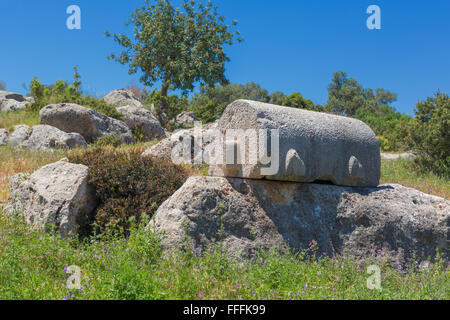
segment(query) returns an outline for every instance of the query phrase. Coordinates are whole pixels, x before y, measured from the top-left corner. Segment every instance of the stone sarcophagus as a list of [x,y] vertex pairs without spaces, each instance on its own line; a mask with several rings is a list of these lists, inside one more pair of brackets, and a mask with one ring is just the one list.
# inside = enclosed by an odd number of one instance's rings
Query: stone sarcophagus
[[329,182],[337,185],[361,187],[377,187],[380,179],[380,148],[374,132],[363,122],[351,118],[245,100],[237,100],[227,107],[217,126],[220,138],[215,139],[215,146],[210,165],[210,176],[217,176],[299,182]]

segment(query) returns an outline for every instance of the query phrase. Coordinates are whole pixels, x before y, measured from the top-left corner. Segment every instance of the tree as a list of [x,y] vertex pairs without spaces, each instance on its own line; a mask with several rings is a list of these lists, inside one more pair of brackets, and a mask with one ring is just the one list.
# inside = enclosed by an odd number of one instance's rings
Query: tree
[[353,78],[348,78],[347,73],[341,71],[334,73],[332,81],[329,85],[327,89],[329,94],[329,98],[327,104],[329,109],[336,113],[340,113],[349,116],[353,116],[358,108],[364,106],[365,102],[364,91],[361,85]]
[[[200,92],[195,94],[191,99],[190,108],[198,119],[207,122],[212,122],[216,120],[220,117],[227,106],[234,101],[240,99],[248,99],[244,92],[244,85],[234,84],[229,84],[225,85],[221,85],[213,87],[207,86],[200,86]],[[255,86],[249,85],[245,85],[247,89]]]
[[417,102],[415,113],[416,117],[413,121],[409,131],[410,135],[410,141],[412,149],[419,155],[418,161],[422,166],[448,178],[450,177],[450,97],[446,94],[438,91],[434,97],[429,97],[424,101]]
[[285,96],[284,100],[282,101],[282,105],[285,106],[302,109],[306,109],[313,110],[314,108],[314,104],[311,100],[307,99],[305,99],[299,92],[295,92],[288,96]]
[[[174,7],[170,0],[156,0],[153,4],[146,0],[143,7],[135,10],[126,25],[134,24],[134,36],[130,37],[122,33],[113,35],[114,40],[126,49],[118,56],[112,54],[109,58],[125,65],[129,65],[129,73],[133,74],[140,70],[143,74],[140,80],[147,86],[151,86],[161,80],[161,111],[168,114],[168,90],[180,89],[186,92],[194,90],[194,84],[198,82],[212,87],[217,83],[224,84],[228,82],[224,75],[225,63],[230,60],[224,51],[224,45],[232,45],[235,40],[242,41],[238,31],[232,33],[230,29],[238,23],[234,20],[230,26],[225,24],[225,17],[219,15],[217,6],[213,6],[211,1],[206,2],[191,0],[184,0],[181,9]],[[112,36],[107,30],[106,35]]]
[[6,85],[5,82],[0,80],[0,91],[4,91],[6,89]]
[[80,92],[82,83],[80,79],[81,79],[81,75],[78,72],[78,66],[74,66],[73,68],[74,70],[73,79],[73,87],[77,90],[75,91]]

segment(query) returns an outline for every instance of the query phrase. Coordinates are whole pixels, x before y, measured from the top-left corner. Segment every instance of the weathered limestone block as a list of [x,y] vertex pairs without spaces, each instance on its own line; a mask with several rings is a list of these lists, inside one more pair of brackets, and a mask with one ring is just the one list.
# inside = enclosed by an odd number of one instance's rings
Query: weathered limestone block
[[211,164],[210,175],[221,176],[311,183],[317,181],[325,181],[344,186],[363,186],[374,187],[379,184],[381,163],[379,144],[374,133],[365,123],[351,118],[245,100],[237,100],[227,107],[217,126],[224,138],[216,140],[215,161]]
[[28,98],[24,98],[21,94],[10,92],[4,91],[0,91],[0,112],[6,112],[18,110],[25,109],[28,102],[32,102]]
[[132,91],[128,90],[120,89],[122,90],[116,90],[112,91],[107,95],[103,98],[106,102],[113,105],[117,108],[127,106],[142,108],[143,106],[142,102],[140,101]]
[[108,117],[92,109],[89,109],[79,105],[70,103],[63,103],[59,104],[48,105],[40,110],[40,123],[53,126],[67,133],[78,133],[83,136],[87,143],[91,143],[103,136],[118,133],[123,144],[130,144],[135,142],[132,132],[126,124],[122,121]]
[[12,146],[18,146],[25,142],[29,137],[31,128],[29,126],[25,125],[15,125],[13,129],[13,131],[8,137],[6,143]]
[[10,184],[11,192],[9,199],[4,209],[4,212],[11,215],[20,215],[24,216],[27,223],[36,228],[45,229],[51,224],[55,225],[58,229],[62,237],[77,234],[79,225],[84,223],[85,219],[92,213],[98,203],[95,197],[95,192],[88,186],[88,167],[83,165],[69,163],[66,159],[45,166],[38,170],[28,177],[22,174],[17,176],[12,179]]
[[164,234],[163,245],[167,250],[182,245],[188,239],[198,251],[205,250],[213,239],[222,244],[232,256],[241,258],[250,256],[252,252],[273,247],[305,250],[314,239],[318,243],[319,253],[326,252],[330,256],[348,253],[363,259],[369,257],[373,249],[384,250],[392,259],[405,262],[414,259],[418,261],[435,258],[437,248],[448,260],[448,235],[450,219],[450,201],[398,185],[384,185],[377,188],[357,188],[320,184],[312,184],[216,177],[190,177],[182,187],[160,206],[151,225]]
[[71,149],[79,147],[88,147],[88,146],[85,140],[80,134],[76,133],[67,133],[54,127],[47,125],[36,125],[31,128],[30,133],[28,139],[19,145],[20,146],[27,148],[31,150],[47,150],[51,148],[67,148]]
[[131,130],[141,130],[147,140],[157,139],[165,137],[165,132],[159,121],[156,118],[150,111],[142,107],[131,106],[117,107],[117,111],[121,113],[124,117],[124,121]]

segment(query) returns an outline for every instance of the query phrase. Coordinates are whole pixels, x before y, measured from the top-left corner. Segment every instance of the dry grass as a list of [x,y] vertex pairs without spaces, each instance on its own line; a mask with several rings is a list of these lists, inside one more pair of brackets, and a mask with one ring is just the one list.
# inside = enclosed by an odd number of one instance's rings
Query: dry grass
[[446,179],[429,172],[425,173],[419,171],[414,165],[413,160],[401,159],[396,160],[383,160],[381,169],[382,173],[381,182],[383,184],[398,184],[421,191],[425,193],[435,195],[450,200],[450,182]]
[[5,202],[8,198],[10,190],[8,186],[9,178],[20,172],[31,173],[34,171],[47,164],[55,162],[67,156],[67,151],[61,150],[57,150],[52,152],[32,151],[21,149],[15,149],[11,147],[0,147],[0,202]]

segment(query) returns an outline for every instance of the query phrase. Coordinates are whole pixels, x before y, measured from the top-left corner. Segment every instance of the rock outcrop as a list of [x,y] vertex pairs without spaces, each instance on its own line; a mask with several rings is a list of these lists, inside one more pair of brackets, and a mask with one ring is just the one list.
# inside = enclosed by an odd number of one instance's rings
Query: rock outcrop
[[97,202],[93,195],[95,194],[88,185],[88,167],[81,165],[69,163],[65,159],[43,167],[35,172],[30,176],[20,175],[12,179],[10,197],[4,209],[7,214],[14,215],[23,215],[28,223],[37,228],[47,230],[50,225],[57,226],[62,237],[77,234],[79,226],[83,224],[85,219],[92,213],[96,206]]
[[6,112],[25,109],[27,103],[31,102],[33,101],[29,98],[24,98],[21,94],[9,92],[7,91],[0,91],[0,112]]
[[167,138],[162,140],[158,143],[145,151],[141,156],[151,156],[165,159],[169,159],[178,164],[181,163],[194,163],[199,164],[208,163],[210,158],[212,143],[214,140],[214,136],[210,134],[208,128],[193,128],[191,129],[178,130]]
[[140,108],[144,107],[140,100],[136,97],[132,91],[128,90],[115,90],[107,94],[103,99],[109,104],[115,105],[117,109],[118,108],[128,106]]
[[122,121],[111,118],[96,111],[76,104],[63,103],[45,106],[40,112],[40,123],[50,125],[68,133],[78,133],[83,136],[86,141],[90,143],[103,136],[118,133],[123,144],[129,144],[135,142],[131,131],[126,124]]
[[10,146],[27,148],[31,150],[48,150],[54,148],[66,148],[71,149],[81,147],[86,147],[88,146],[84,138],[79,133],[67,133],[48,125],[37,125],[30,128],[28,125],[18,125],[14,127],[14,131],[11,133],[4,129],[0,129],[0,146],[5,145],[10,145]]
[[385,185],[378,188],[355,188],[321,184],[310,184],[213,177],[191,177],[180,189],[159,208],[152,223],[157,230],[164,233],[163,243],[166,248],[172,248],[182,244],[189,237],[197,250],[204,250],[211,240],[215,239],[224,245],[232,256],[243,258],[257,250],[275,247],[301,250],[306,249],[313,239],[318,242],[320,253],[325,252],[331,255],[348,253],[363,259],[369,256],[372,249],[384,249],[393,260],[406,261],[415,256],[416,261],[434,257],[438,248],[448,259],[448,231],[450,220],[450,201],[398,185]]
[[181,113],[174,118],[176,119],[171,120],[172,124],[173,124],[180,127],[193,127],[195,123],[197,120],[193,112],[183,112]]
[[355,119],[344,117],[246,100],[237,100],[228,106],[218,123],[218,128],[224,135],[223,142],[219,142],[221,150],[211,168],[210,175],[219,176],[299,182],[329,181],[337,185],[362,187],[374,187],[379,184],[381,163],[379,144],[373,131],[364,123]]
[[80,147],[88,147],[88,146],[85,140],[80,134],[76,133],[67,133],[60,130],[54,127],[47,125],[36,125],[31,128],[29,136],[25,141],[20,144],[21,147],[27,148],[31,150],[47,150],[53,148],[67,148],[72,149]]
[[12,146],[19,146],[25,142],[29,137],[31,128],[29,126],[25,125],[14,125],[13,130],[6,139],[6,143]]
[[116,110],[124,116],[124,121],[131,130],[141,130],[147,140],[158,139],[166,136],[163,128],[160,123],[152,113],[146,109],[141,107],[131,106],[123,106],[125,107],[120,107]]

